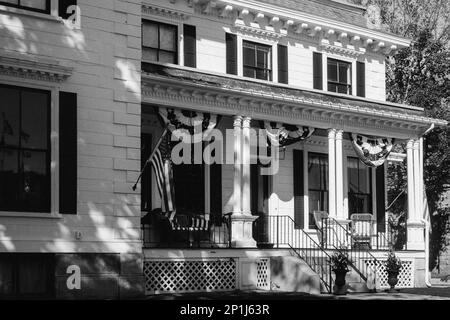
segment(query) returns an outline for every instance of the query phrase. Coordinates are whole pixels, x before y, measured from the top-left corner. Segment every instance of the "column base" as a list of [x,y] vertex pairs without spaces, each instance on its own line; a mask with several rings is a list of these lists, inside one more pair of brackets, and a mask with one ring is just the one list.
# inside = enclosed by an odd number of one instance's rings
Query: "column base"
[[425,249],[425,241],[424,232],[425,228],[424,224],[420,221],[408,221],[407,224],[407,250],[417,250],[424,251]]
[[257,244],[253,237],[252,231],[253,229],[253,222],[259,217],[250,215],[238,213],[231,215],[231,246],[234,248],[256,248]]

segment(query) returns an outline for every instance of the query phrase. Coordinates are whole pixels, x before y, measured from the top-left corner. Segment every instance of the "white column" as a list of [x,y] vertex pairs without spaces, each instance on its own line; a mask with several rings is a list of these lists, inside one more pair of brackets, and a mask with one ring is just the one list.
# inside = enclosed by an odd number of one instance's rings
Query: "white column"
[[[253,222],[259,217],[251,215],[250,208],[250,118],[244,118],[240,116],[235,116],[234,127],[234,179],[233,202],[233,212],[231,218],[231,246],[235,248],[256,248],[256,242],[253,238],[252,232],[253,228]],[[245,135],[249,139],[244,139]],[[243,164],[244,160],[247,164]],[[243,122],[245,123],[243,128]]]
[[336,129],[328,129],[328,141],[329,171],[329,215],[336,218],[336,162],[335,145]]
[[413,150],[414,140],[410,139],[407,143],[406,150],[407,148],[407,190],[408,216],[408,220],[414,220],[415,203],[414,194],[414,184],[415,186],[414,177],[414,163]]
[[235,116],[233,125],[234,131],[234,172],[233,195],[233,214],[242,214],[241,199],[241,186],[242,154],[241,142],[242,136],[242,128],[241,130],[242,122],[242,116]]
[[421,211],[423,198],[423,194],[419,195],[420,186],[421,181],[420,176],[421,169],[420,168],[421,163],[419,149],[419,140],[409,140],[407,146],[407,158],[408,166],[407,170],[408,182],[408,209],[407,232],[407,250],[425,250],[424,225],[421,219]]
[[251,193],[250,184],[251,180],[250,171],[250,159],[251,155],[250,140],[250,128],[251,118],[247,117],[243,117],[242,128],[242,181],[242,213],[247,215],[251,215]]
[[336,214],[339,219],[345,219],[348,218],[344,216],[344,191],[343,186],[344,188],[343,155],[343,130],[338,130],[336,133],[336,146],[335,144],[336,152],[336,193]]

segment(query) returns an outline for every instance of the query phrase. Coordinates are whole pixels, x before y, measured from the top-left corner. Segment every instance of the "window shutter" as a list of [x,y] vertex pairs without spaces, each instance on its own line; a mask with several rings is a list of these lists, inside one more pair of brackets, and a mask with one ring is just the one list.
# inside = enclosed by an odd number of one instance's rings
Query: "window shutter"
[[73,13],[67,13],[67,9],[71,6],[73,5],[77,5],[77,0],[59,0],[58,7],[58,12],[59,16],[65,19],[69,18]]
[[294,160],[293,162],[294,180],[294,215],[296,226],[296,228],[304,229],[304,219],[305,215],[304,208],[304,187],[303,156],[303,150],[294,150],[293,156]]
[[226,73],[229,74],[237,75],[237,69],[238,71],[237,64],[237,36],[232,34],[227,33],[226,36]]
[[61,214],[77,214],[77,95],[74,93],[64,92],[60,92],[59,99],[59,169],[59,210]]
[[313,55],[313,85],[314,89],[323,90],[323,73],[322,54],[320,53],[314,52]]
[[184,65],[188,67],[191,67],[196,68],[196,27],[191,25],[186,25],[185,23],[183,32],[184,34]]
[[288,84],[288,50],[287,46],[282,45],[278,45],[278,81],[279,83]]
[[365,97],[365,63],[361,62],[357,62],[357,96],[361,97]]
[[385,209],[386,205],[385,200],[385,165],[376,168],[376,200],[377,216],[378,232],[385,232],[385,228],[386,216]]
[[211,164],[210,167],[210,211],[213,218],[216,225],[220,226],[222,217],[222,166],[219,164]]

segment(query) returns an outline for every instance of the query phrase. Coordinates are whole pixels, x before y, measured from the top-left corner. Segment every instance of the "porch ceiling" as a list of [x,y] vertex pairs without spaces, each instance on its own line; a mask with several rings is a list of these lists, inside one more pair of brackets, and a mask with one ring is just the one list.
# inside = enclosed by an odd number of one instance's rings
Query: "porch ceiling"
[[348,132],[356,132],[364,134],[388,136],[403,139],[411,138],[421,134],[430,127],[433,123],[438,126],[446,126],[448,122],[441,120],[424,117],[423,109],[410,106],[388,103],[314,90],[256,80],[249,80],[234,76],[217,74],[190,68],[153,63],[147,64],[142,74],[142,85],[143,103],[162,105],[228,115],[242,115],[249,116],[255,119],[276,121],[294,124],[306,125],[326,129],[331,128],[342,129]]

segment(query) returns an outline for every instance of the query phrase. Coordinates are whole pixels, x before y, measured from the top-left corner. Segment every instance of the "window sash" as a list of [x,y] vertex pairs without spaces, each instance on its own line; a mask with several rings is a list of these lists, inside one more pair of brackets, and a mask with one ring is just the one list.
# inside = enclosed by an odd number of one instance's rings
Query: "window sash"
[[352,68],[351,63],[328,58],[328,65],[328,80],[327,78],[328,86],[328,91],[333,92],[347,94],[352,94]]
[[[328,197],[329,193],[328,186],[329,182],[328,177],[329,168],[328,161],[328,155],[326,154],[309,152],[308,155],[308,187],[309,209],[308,207],[309,215],[309,229],[316,229],[314,214],[314,210],[328,211]],[[311,180],[318,177],[312,177],[312,165],[316,165],[319,166],[319,176],[318,178],[319,182],[318,187],[311,187]],[[319,197],[313,200],[313,194]],[[318,202],[314,201],[318,200]]]
[[[0,211],[17,212],[30,212],[51,213],[51,173],[50,169],[51,157],[51,143],[50,139],[51,125],[51,95],[48,91],[5,85],[0,85],[1,88],[16,90],[19,94],[18,109],[18,131],[22,133],[23,123],[23,111],[24,107],[22,99],[24,93],[39,93],[46,96],[46,104],[39,107],[45,107],[46,115],[46,140],[45,147],[25,147],[22,139],[19,134],[18,140],[16,145],[4,145],[0,146],[0,151],[3,155],[5,151],[14,157],[17,163],[9,168],[0,172],[5,176],[8,172],[12,173],[11,180],[12,186],[1,186],[5,188],[9,188],[13,189],[8,192],[13,198],[7,197],[11,202],[5,201],[0,207]],[[34,182],[40,187],[43,194],[39,193],[29,195],[29,203],[27,203],[24,190],[26,182],[25,181],[27,174],[35,178],[29,182]],[[35,160],[32,167],[37,164],[44,173],[36,169],[36,167],[32,170],[27,170],[25,164],[26,164],[27,154],[44,156],[44,162]],[[41,202],[33,202],[32,196],[40,198]]]
[[35,0],[27,0],[29,1],[23,0],[15,0],[17,1],[11,0],[6,1],[4,0],[0,0],[0,5],[26,10],[31,11],[48,14],[50,14],[50,8],[51,0],[44,0],[44,8],[42,8],[30,6],[30,4],[36,3]]
[[272,56],[271,52],[272,48],[269,46],[259,44],[247,41],[243,41],[243,68],[244,76],[257,79],[271,81],[272,79]]
[[[178,27],[174,25],[167,24],[148,20],[143,21],[142,36],[143,61],[151,62],[158,62],[178,64]],[[145,44],[145,25],[156,25],[157,34],[157,46],[152,46],[148,44]],[[173,50],[167,47],[162,47],[161,38],[161,28],[165,28],[164,30],[172,31],[173,35]],[[155,57],[156,55],[156,60],[145,59],[145,54],[150,52],[154,52]]]
[[[373,193],[372,186],[372,173],[370,168],[366,167],[362,164],[358,158],[348,157],[348,163],[347,167],[348,177],[348,186],[349,208],[349,215],[356,213],[372,213],[373,209],[372,197]],[[358,179],[353,184],[357,188],[352,188],[352,177]],[[356,176],[355,173],[352,176],[349,171],[352,169],[357,171]],[[361,177],[365,174],[365,178]],[[368,211],[366,212],[360,212],[362,211]],[[352,200],[349,198],[352,197]],[[359,209],[356,207],[360,207]]]

